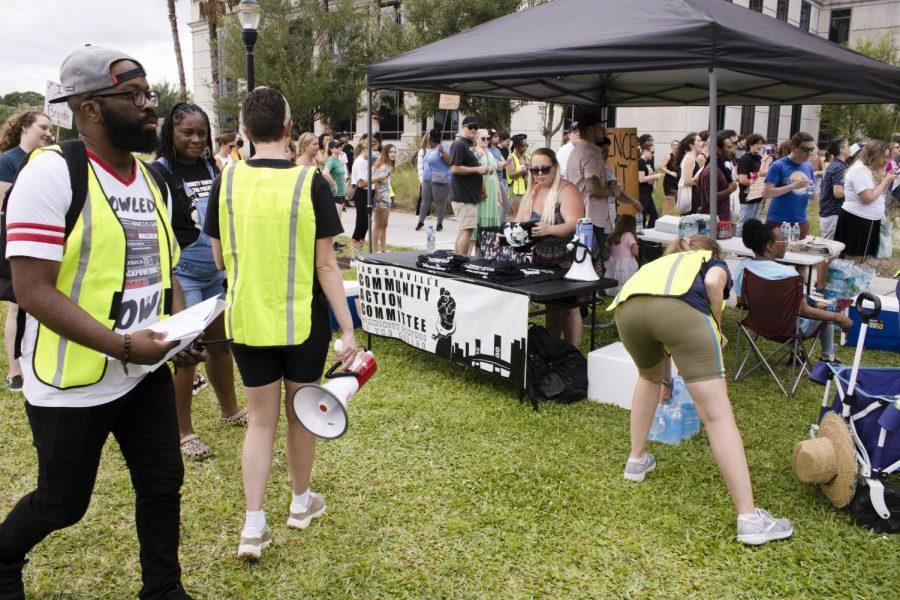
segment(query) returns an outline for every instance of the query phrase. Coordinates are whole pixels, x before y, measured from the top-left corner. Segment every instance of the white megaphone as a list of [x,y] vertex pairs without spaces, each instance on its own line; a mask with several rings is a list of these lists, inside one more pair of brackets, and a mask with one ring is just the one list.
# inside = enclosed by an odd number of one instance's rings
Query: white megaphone
[[[323,384],[308,384],[301,387],[295,392],[292,400],[295,413],[303,427],[315,436],[324,439],[335,439],[340,437],[346,432],[348,419],[347,408],[350,399],[378,369],[373,353],[367,350],[359,351],[351,367],[336,371],[342,363],[334,363],[324,377],[329,380]],[[338,339],[334,345],[337,352],[343,351],[343,343]]]
[[575,253],[573,263],[564,277],[565,280],[584,281],[596,281],[600,279],[593,266],[593,257],[590,248],[593,236],[593,225],[589,218],[583,218],[578,221],[575,234],[571,242],[567,243],[567,250]]

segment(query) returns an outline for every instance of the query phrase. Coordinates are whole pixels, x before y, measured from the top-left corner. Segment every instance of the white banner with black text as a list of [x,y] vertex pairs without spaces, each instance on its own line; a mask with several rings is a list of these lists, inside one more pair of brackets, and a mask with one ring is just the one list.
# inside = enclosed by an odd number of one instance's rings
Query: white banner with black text
[[392,266],[357,262],[361,319],[364,331],[376,335],[399,339],[414,347],[468,367],[477,368],[524,385],[527,353],[528,295],[507,292],[465,281]]

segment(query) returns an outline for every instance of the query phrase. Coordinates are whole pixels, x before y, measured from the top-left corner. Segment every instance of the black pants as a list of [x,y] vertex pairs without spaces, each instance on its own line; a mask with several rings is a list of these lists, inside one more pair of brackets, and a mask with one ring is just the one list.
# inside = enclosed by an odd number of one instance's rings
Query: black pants
[[181,488],[184,473],[180,449],[172,378],[167,367],[162,367],[144,378],[132,391],[115,401],[94,407],[80,408],[39,407],[25,404],[38,456],[38,474],[37,489],[20,499],[0,527],[0,564],[20,563],[31,549],[52,532],[75,524],[84,516],[90,502],[103,447],[110,433],[116,438],[126,462],[136,495],[135,516],[143,583],[139,598],[166,598],[168,592],[180,587],[180,568],[178,557]]
[[640,202],[643,208],[644,216],[644,226],[647,228],[654,228],[659,215],[652,196],[641,195]]
[[368,231],[369,219],[369,211],[367,207],[367,189],[357,188],[354,197],[354,204],[356,208],[356,213],[355,228],[352,236],[352,240],[357,241],[363,241]]

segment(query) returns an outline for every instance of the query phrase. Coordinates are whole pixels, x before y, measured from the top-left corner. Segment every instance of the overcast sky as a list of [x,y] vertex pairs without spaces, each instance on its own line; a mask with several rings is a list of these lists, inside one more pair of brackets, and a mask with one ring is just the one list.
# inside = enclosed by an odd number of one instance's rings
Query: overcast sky
[[[166,80],[177,85],[178,76],[166,0],[0,0],[0,94],[16,91],[32,90],[44,93],[47,78],[58,81],[60,64],[69,53],[85,43],[122,50],[142,62],[151,84]],[[190,33],[187,23],[190,18],[190,0],[177,0],[179,30],[188,88],[192,89],[192,50]]]

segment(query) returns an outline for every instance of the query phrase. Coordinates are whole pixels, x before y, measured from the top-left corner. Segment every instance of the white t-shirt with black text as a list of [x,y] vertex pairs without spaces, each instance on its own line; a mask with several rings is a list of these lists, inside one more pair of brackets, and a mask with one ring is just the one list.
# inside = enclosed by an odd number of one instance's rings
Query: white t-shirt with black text
[[[144,329],[157,322],[160,303],[164,301],[154,198],[141,170],[137,166],[130,180],[122,180],[97,158],[89,153],[89,163],[112,207],[124,227],[127,247],[125,285],[115,332],[129,333]],[[66,161],[56,152],[44,152],[32,160],[21,172],[8,202],[7,217],[7,258],[22,256],[62,262],[65,239],[65,215],[71,203],[72,192]],[[20,362],[23,372],[24,392],[27,402],[35,406],[54,407],[87,407],[105,404],[121,397],[137,385],[147,371],[139,367],[132,368],[126,376],[119,360],[111,359],[101,381],[94,385],[63,390],[41,383],[33,371],[33,355],[38,327],[36,319],[29,314],[27,318]]]

